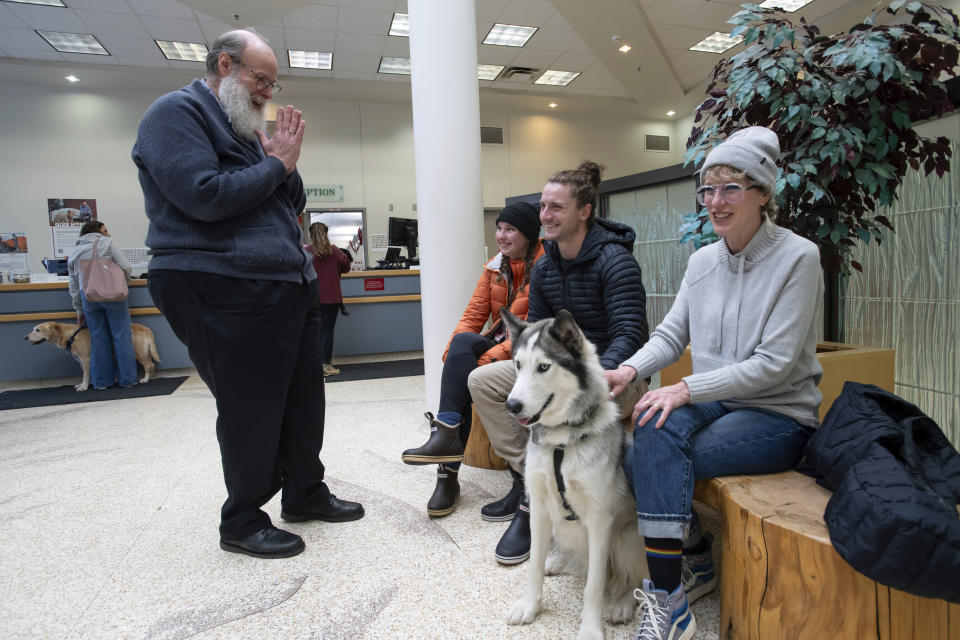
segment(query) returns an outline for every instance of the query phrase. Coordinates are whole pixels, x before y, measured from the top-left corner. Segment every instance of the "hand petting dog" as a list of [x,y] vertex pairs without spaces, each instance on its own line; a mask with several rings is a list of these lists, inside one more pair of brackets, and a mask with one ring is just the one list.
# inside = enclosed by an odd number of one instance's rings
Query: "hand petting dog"
[[[655,428],[661,428],[672,410],[676,408],[690,403],[690,393],[686,383],[682,379],[680,383],[648,391],[635,406],[632,415],[632,420],[638,427],[642,427],[655,415],[660,411],[660,417],[656,423]],[[636,378],[637,372],[633,367],[626,365],[621,365],[618,369],[605,371],[604,374],[611,389],[610,396],[615,397],[631,382]]]

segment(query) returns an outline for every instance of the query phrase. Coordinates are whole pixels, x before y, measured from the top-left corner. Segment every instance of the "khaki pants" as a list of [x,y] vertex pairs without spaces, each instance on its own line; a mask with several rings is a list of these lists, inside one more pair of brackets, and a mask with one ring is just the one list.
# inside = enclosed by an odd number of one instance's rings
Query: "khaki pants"
[[[468,383],[472,400],[496,454],[503,458],[517,473],[524,473],[525,450],[529,433],[528,429],[519,425],[505,408],[505,403],[515,381],[516,371],[512,361],[498,361],[475,369],[469,376]],[[647,383],[643,380],[635,380],[614,399],[620,410],[621,420],[630,418],[635,405],[647,390]]]

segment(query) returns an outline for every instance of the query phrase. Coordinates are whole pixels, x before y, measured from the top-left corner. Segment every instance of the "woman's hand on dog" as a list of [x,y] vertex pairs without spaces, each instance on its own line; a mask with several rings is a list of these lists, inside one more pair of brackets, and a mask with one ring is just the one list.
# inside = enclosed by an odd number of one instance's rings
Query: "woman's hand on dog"
[[614,398],[636,378],[638,372],[634,368],[628,365],[621,365],[618,369],[612,370],[604,370],[605,377],[610,387],[610,397]]
[[632,415],[632,419],[638,427],[642,427],[655,415],[659,412],[660,416],[655,425],[657,429],[661,428],[671,411],[690,402],[690,392],[684,380],[676,384],[663,387],[647,392],[635,406]]

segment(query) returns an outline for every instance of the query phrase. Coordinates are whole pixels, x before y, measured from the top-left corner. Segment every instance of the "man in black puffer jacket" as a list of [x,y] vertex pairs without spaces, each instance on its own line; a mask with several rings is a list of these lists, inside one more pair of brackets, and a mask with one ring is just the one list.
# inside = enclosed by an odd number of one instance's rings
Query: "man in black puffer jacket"
[[[626,225],[598,218],[596,213],[602,167],[588,160],[575,170],[561,171],[550,178],[541,195],[540,216],[544,231],[545,257],[537,262],[531,274],[528,323],[553,317],[562,309],[569,311],[588,339],[595,345],[604,370],[614,370],[644,344],[648,337],[644,291],[640,269],[632,253],[636,233]],[[506,497],[481,508],[481,517],[490,521],[514,520],[497,545],[495,558],[503,564],[515,564],[528,559],[530,546],[529,512],[523,494],[523,475],[528,434],[504,408],[517,374],[511,361],[488,364],[473,370],[468,382],[474,405],[496,453],[507,461],[514,478],[514,485]],[[646,382],[637,379],[615,398],[622,418],[630,416],[635,405],[646,390]]]

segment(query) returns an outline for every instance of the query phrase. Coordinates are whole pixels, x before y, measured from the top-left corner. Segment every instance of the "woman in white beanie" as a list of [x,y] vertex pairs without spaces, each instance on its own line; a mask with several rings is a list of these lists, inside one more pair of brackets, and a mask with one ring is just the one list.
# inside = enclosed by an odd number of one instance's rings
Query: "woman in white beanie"
[[720,241],[699,250],[690,258],[675,304],[644,346],[608,376],[614,395],[635,378],[649,376],[677,360],[690,344],[694,372],[679,383],[647,392],[634,408],[634,441],[626,453],[624,467],[636,499],[640,534],[644,535],[651,576],[637,593],[644,611],[638,636],[642,640],[686,640],[693,637],[696,625],[688,604],[716,586],[709,536],[702,536],[692,505],[694,480],[726,475],[768,473],[790,469],[800,458],[807,439],[817,425],[821,395],[817,388],[822,371],[816,356],[817,308],[824,292],[818,249],[813,243],[772,222],[779,144],[776,133],[763,127],[748,127],[733,134],[710,152],[702,166],[697,201],[706,208]]

